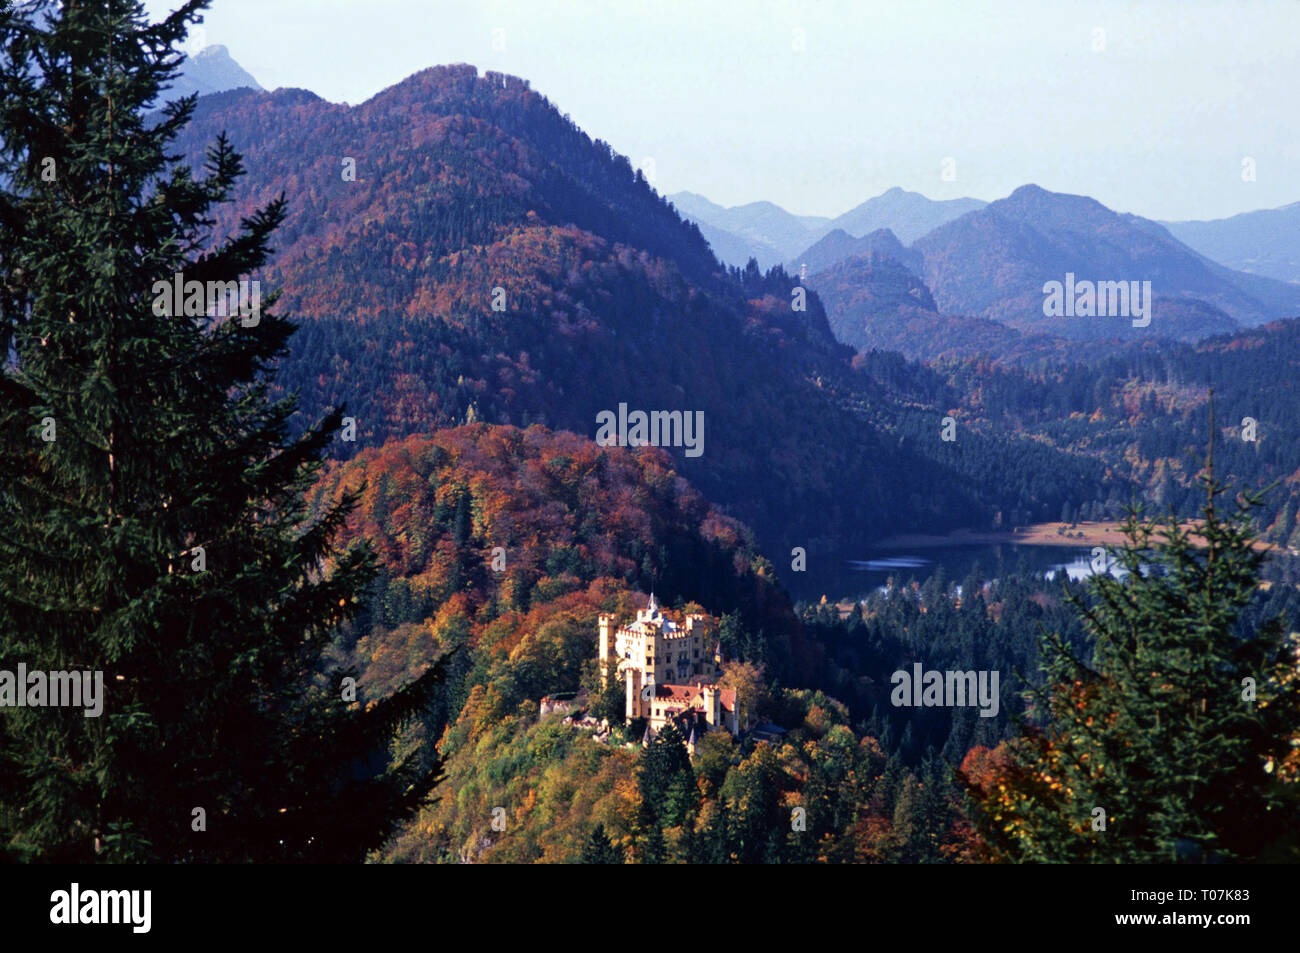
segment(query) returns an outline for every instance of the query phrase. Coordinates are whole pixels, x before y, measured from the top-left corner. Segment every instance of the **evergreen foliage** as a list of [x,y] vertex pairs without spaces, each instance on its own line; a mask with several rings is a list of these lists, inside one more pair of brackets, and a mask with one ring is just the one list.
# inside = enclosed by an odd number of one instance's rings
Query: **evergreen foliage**
[[1297,642],[1277,615],[1243,627],[1242,614],[1254,594],[1264,553],[1255,547],[1250,512],[1258,497],[1244,493],[1226,514],[1219,502],[1225,491],[1210,467],[1202,479],[1206,494],[1202,522],[1194,533],[1174,519],[1152,520],[1135,511],[1124,525],[1127,543],[1115,553],[1119,572],[1094,576],[1091,600],[1074,600],[1095,647],[1089,659],[1052,634],[1043,638],[1048,683],[1035,693],[1039,723],[1006,747],[1008,757],[988,783],[973,786],[982,830],[996,854],[1019,861],[1161,863],[1296,858],[1300,843],[1295,777],[1296,725],[1300,723],[1300,685],[1296,681]]
[[104,710],[99,718],[70,707],[6,708],[0,718],[0,851],[11,858],[62,862],[359,860],[426,799],[440,772],[435,759],[386,764],[386,748],[397,729],[422,710],[442,674],[436,665],[391,696],[362,703],[344,700],[340,673],[321,660],[333,629],[356,611],[373,563],[363,546],[340,551],[334,541],[353,503],[346,499],[307,522],[302,497],[342,419],[337,408],[298,438],[287,435],[292,401],[268,399],[269,379],[294,327],[272,312],[223,316],[207,298],[202,315],[157,307],[155,282],[247,280],[267,261],[271,236],[286,214],[282,198],[252,212],[232,236],[212,233],[212,210],[228,200],[244,167],[224,137],[216,139],[199,178],[167,151],[195,108],[192,96],[148,115],[181,62],[175,48],[207,3],[193,0],[155,25],[135,0],[41,1],[7,9],[0,21],[0,341],[5,357],[0,386],[0,669],[103,672]]

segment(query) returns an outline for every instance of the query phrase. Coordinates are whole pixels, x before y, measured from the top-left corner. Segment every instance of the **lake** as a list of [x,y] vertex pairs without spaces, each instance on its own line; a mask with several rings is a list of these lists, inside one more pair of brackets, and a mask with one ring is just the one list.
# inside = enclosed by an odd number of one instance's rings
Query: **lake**
[[1091,574],[1092,545],[1054,545],[999,543],[965,543],[944,546],[895,547],[818,556],[809,554],[807,572],[792,572],[788,564],[776,567],[780,579],[795,600],[816,602],[824,595],[830,600],[858,600],[887,583],[890,577],[902,585],[913,579],[923,582],[942,568],[950,584],[959,584],[976,566],[987,579],[1010,573],[1034,573],[1046,576],[1064,570],[1074,580]]

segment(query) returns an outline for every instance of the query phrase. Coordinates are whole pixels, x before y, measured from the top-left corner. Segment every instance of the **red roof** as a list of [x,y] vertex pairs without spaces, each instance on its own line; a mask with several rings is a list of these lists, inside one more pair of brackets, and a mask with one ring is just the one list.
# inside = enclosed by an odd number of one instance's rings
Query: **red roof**
[[[664,683],[655,685],[655,698],[664,700],[670,704],[675,703],[687,706],[696,706],[703,707],[703,685],[680,685]],[[728,712],[734,712],[736,708],[736,690],[720,689],[718,693],[721,707]]]
[[702,693],[698,687],[693,685],[677,685],[664,683],[656,685],[655,694],[656,698],[684,704],[693,704]]

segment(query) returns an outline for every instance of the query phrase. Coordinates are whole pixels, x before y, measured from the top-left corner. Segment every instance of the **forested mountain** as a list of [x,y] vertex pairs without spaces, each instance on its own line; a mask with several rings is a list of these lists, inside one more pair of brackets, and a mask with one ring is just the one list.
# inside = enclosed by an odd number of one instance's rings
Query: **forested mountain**
[[1300,201],[1275,209],[1266,209],[1243,213],[1224,219],[1161,223],[1176,239],[1205,256],[1225,266],[1239,271],[1294,283],[1300,282]]
[[[992,525],[999,512],[1014,523],[1057,518],[1063,509],[1126,500],[1140,487],[1161,501],[1188,479],[1186,470],[1130,451],[1122,430],[1105,439],[1068,437],[1044,415],[1064,405],[1108,428],[1123,374],[1114,370],[1105,389],[1076,361],[1130,360],[1126,346],[1097,342],[1081,353],[1061,338],[940,313],[925,284],[889,257],[849,258],[807,282],[831,302],[835,327],[829,325],[817,293],[808,295],[806,312],[793,309],[796,281],[782,270],[725,270],[700,236],[609,147],[594,143],[521,80],[452,66],[423,72],[358,107],[336,106],[302,91],[235,91],[204,98],[186,136],[191,151],[223,127],[246,153],[250,173],[243,203],[291,194],[284,241],[266,279],[287,292],[281,306],[304,322],[280,376],[281,387],[300,391],[308,415],[341,401],[358,420],[358,442],[335,442],[335,454],[470,420],[562,428],[593,437],[597,412],[618,408],[704,410],[705,443],[699,458],[673,449],[677,466],[710,498],[755,528],[768,551],[848,545],[896,532]],[[1042,236],[1088,251],[1096,262],[1155,261],[1176,245],[1153,224],[1115,215],[1091,200],[1028,189],[943,227],[918,243],[930,274],[946,259],[933,256],[946,232],[1017,230],[1035,256]],[[909,355],[979,360],[978,380],[963,370],[901,372],[883,356],[853,370],[837,336],[859,349],[895,347]],[[1202,445],[1201,394],[1213,382],[1202,376],[1191,391],[1154,406],[1185,422],[1177,453]],[[1012,417],[988,412],[984,395],[1006,384],[1024,407]],[[1216,327],[1213,306],[1188,300],[1177,313],[1205,318],[1190,337]],[[1178,259],[1210,283],[1227,273],[1184,249]],[[1269,456],[1267,467],[1237,466],[1250,482],[1297,469]],[[961,440],[939,441],[940,420],[951,414],[963,425]],[[1150,409],[1133,427],[1155,433],[1162,414]],[[901,243],[883,231],[869,241],[897,254]],[[1202,353],[1140,347],[1134,355]],[[991,364],[1010,360],[1026,369],[993,371]],[[356,182],[343,173],[346,158],[356,160]],[[504,310],[492,309],[495,288],[503,290]],[[1071,376],[1088,377],[1085,400]]]
[[290,209],[277,256],[262,278],[286,292],[279,306],[303,322],[278,383],[300,393],[307,416],[342,401],[358,422],[357,444],[335,443],[336,454],[472,419],[520,425],[538,423],[594,437],[596,413],[619,408],[704,411],[704,446],[698,458],[674,449],[679,466],[707,495],[750,524],[774,550],[867,539],[905,528],[989,522],[1002,508],[1053,515],[1079,482],[1074,465],[971,439],[964,451],[993,462],[1001,452],[1043,468],[1015,494],[952,461],[933,463],[938,425],[917,427],[912,411],[850,370],[851,351],[836,342],[815,294],[797,311],[794,279],[780,271],[723,271],[695,226],[683,222],[621,155],[590,139],[522,80],[459,66],[425,70],[358,107],[330,104],[304,91],[234,91],[203,98],[181,143],[193,158],[223,128],[246,158],[249,174],[237,208],[218,224],[225,229],[254,203],[286,191]]
[[861,355],[855,363],[898,393],[909,392],[936,406],[951,406],[970,427],[990,433],[1017,433],[1081,459],[1095,460],[1117,481],[1109,492],[1097,488],[1085,509],[1065,508],[1059,518],[1096,518],[1128,502],[1121,488],[1127,480],[1152,509],[1194,516],[1204,497],[1195,482],[1210,441],[1209,396],[1214,391],[1216,471],[1241,489],[1269,490],[1256,520],[1262,535],[1275,544],[1300,548],[1297,500],[1300,496],[1300,376],[1300,320],[1290,320],[1196,343],[1152,341],[1124,345],[1089,342],[1068,352],[1044,348],[1032,361],[996,364],[984,358],[909,364],[894,354],[875,352]]
[[[1031,185],[1018,188],[1008,197],[937,228],[913,244],[925,259],[924,277],[942,312],[985,316],[1019,328],[1085,338],[1148,335],[1201,336],[1233,330],[1233,321],[1249,326],[1300,314],[1300,287],[1234,271],[1214,263],[1178,242],[1159,224],[1131,215],[1119,215],[1087,197],[1053,193]],[[1123,317],[1047,317],[1044,312],[1045,282],[1065,282],[1068,272],[1081,281],[1150,282],[1155,301],[1150,328],[1137,328]]]
[[922,281],[897,260],[878,253],[870,252],[841,260],[828,269],[809,278],[810,285],[817,289],[827,308],[830,325],[837,338],[857,350],[888,346],[889,334],[915,317],[938,316],[934,300]]

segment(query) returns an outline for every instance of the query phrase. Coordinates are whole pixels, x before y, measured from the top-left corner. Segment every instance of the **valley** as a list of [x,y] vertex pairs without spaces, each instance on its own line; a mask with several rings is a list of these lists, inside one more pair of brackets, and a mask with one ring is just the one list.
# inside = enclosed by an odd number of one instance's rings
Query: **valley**
[[[979,168],[989,124],[976,110],[950,151],[932,76],[846,85],[799,101],[797,136],[731,154],[712,137],[771,132],[790,100],[724,97],[727,120],[701,127],[693,110],[716,91],[697,77],[679,107],[657,92],[695,70],[648,43],[610,73],[557,74],[557,50],[513,56],[545,26],[461,46],[491,68],[427,57],[358,98],[259,84],[221,46],[164,63],[204,4],[154,28],[114,0],[89,0],[0,16],[0,336],[0,654],[22,671],[84,669],[108,686],[90,726],[68,706],[10,705],[0,723],[0,860],[39,863],[1119,864],[1300,859],[1300,285],[1293,204],[1219,219],[1157,220],[1130,209],[1129,173],[1063,161],[1055,133],[1005,171]],[[802,89],[825,70],[799,26],[790,54],[764,34],[751,81]],[[1193,214],[1197,196],[1152,194],[1150,207]],[[996,96],[998,122],[1017,123],[999,84],[955,97]],[[856,51],[831,71],[867,69],[888,50]],[[901,158],[915,137],[927,179]],[[1037,96],[1018,65],[1004,79]],[[1079,67],[1054,51],[1050,75]]]

